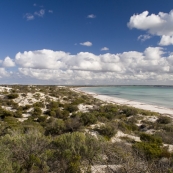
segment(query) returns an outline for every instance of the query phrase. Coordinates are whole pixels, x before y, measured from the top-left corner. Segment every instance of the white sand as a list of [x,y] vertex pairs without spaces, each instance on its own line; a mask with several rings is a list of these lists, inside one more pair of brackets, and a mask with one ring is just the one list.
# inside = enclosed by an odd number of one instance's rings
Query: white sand
[[5,92],[6,91],[8,92],[13,88],[7,87],[0,86],[0,92]]
[[90,108],[91,109],[94,107],[91,105],[87,105],[79,104],[78,107],[79,111],[84,112],[88,112]]
[[123,133],[122,131],[118,131],[115,135],[115,136],[111,138],[111,142],[113,143],[116,142],[120,142],[121,141],[121,137],[127,137],[133,139],[135,141],[140,142],[140,140],[141,142],[140,137],[135,136]]
[[123,166],[119,165],[94,165],[92,166],[91,167],[91,172],[94,173],[106,173],[106,171],[107,173],[106,168],[109,168],[109,170],[113,170],[110,172],[115,172],[113,171],[117,172],[116,170],[117,170]]
[[79,89],[81,88],[73,88],[73,92],[74,91],[87,94],[92,95],[93,97],[101,100],[104,101],[111,103],[115,103],[115,104],[131,106],[137,108],[146,110],[154,112],[157,112],[161,114],[165,114],[169,116],[173,116],[173,109],[171,109],[163,107],[152,105],[147,104],[139,102],[133,101],[128,100],[114,97],[107,96],[103,95],[99,95],[91,92],[84,92]]
[[168,147],[168,151],[171,152],[173,152],[173,145],[169,144],[164,144],[165,147]]

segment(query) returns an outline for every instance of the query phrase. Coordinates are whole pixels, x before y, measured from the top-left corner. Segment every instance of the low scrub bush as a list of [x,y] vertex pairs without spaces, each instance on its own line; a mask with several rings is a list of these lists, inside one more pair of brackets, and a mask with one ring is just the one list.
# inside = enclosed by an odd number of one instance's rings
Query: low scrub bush
[[14,115],[15,114],[11,111],[6,110],[2,108],[0,108],[0,118],[3,119],[6,117],[13,117]]
[[124,113],[127,117],[132,116],[134,116],[138,114],[139,112],[139,110],[135,108],[131,107],[124,106],[121,108],[123,115]]
[[155,159],[153,158],[158,158],[162,157],[163,153],[166,153],[164,148],[162,146],[162,139],[160,137],[152,135],[146,134],[147,133],[142,133],[140,136],[140,138],[142,142],[136,143],[133,145],[133,147],[135,150],[144,154],[148,160]]
[[140,136],[141,141],[144,141],[150,143],[154,143],[160,146],[162,145],[162,139],[160,137],[148,134],[144,133],[143,132]]
[[71,104],[67,104],[66,106],[65,104],[65,110],[69,111],[70,113],[75,112],[78,110],[78,106],[76,105]]
[[[58,136],[52,143],[56,150],[54,157],[56,160],[57,171],[54,172],[58,172],[59,170],[58,168],[60,167],[62,171],[61,172],[75,173],[86,172],[91,172],[91,166],[93,163],[93,161],[98,159],[100,154],[102,150],[101,149],[100,141],[99,141],[94,137],[90,135],[79,132],[75,132],[71,133],[68,133]],[[82,169],[87,169],[83,172]]]
[[125,122],[121,121],[119,122],[118,123],[118,129],[124,132],[125,133],[131,133],[131,131],[137,131],[138,130],[138,126],[134,124],[129,123],[124,121]]
[[45,128],[45,135],[51,135],[53,136],[62,134],[65,130],[65,125],[63,120],[61,119],[53,118],[51,118],[47,120]]
[[78,117],[72,117],[74,118],[70,118],[65,121],[66,131],[67,132],[73,132],[81,129],[82,125],[81,121],[80,123],[80,118]]
[[168,124],[172,122],[171,118],[170,117],[162,116],[158,118],[157,121],[158,123],[163,124]]
[[95,115],[91,113],[83,113],[80,118],[82,123],[86,126],[87,125],[95,124],[97,121],[97,119]]
[[22,118],[23,116],[22,115],[22,111],[18,111],[18,110],[14,113],[14,117],[17,118]]
[[12,94],[8,94],[7,97],[9,99],[14,99],[19,97],[20,96],[16,93],[10,93]]
[[33,116],[36,117],[40,116],[42,114],[42,110],[38,107],[34,107],[34,109],[32,113]]
[[134,150],[135,150],[142,155],[143,153],[147,159],[150,160],[155,158],[159,158],[161,156],[162,152],[162,150],[160,146],[155,143],[142,142],[136,143],[133,145]]
[[43,108],[45,106],[43,102],[37,102],[32,105],[35,107],[39,107]]
[[157,132],[156,135],[160,137],[161,138],[162,138],[163,143],[169,144],[173,144],[173,132],[165,132],[167,131],[163,132],[165,131],[159,131],[161,132]]
[[106,123],[105,125],[101,125],[101,126],[95,128],[94,130],[98,131],[100,135],[102,135],[108,139],[109,139],[115,135],[117,131],[117,125],[112,123]]

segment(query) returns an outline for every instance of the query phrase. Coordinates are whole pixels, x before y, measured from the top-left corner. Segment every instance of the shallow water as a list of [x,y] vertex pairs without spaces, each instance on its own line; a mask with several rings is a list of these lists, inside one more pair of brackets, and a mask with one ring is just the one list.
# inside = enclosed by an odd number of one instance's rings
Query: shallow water
[[137,101],[152,105],[156,105],[169,108],[173,108],[173,86],[113,86],[109,87],[88,87],[80,88],[82,91],[91,92],[102,95],[107,95],[113,97],[121,98],[134,101]]

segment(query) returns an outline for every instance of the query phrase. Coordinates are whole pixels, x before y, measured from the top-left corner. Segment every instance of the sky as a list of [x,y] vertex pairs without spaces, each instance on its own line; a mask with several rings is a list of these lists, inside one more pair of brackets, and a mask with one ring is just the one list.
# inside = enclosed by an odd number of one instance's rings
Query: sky
[[0,84],[18,84],[75,85],[173,85],[173,0],[158,0],[154,2],[150,0],[53,0],[0,0]]

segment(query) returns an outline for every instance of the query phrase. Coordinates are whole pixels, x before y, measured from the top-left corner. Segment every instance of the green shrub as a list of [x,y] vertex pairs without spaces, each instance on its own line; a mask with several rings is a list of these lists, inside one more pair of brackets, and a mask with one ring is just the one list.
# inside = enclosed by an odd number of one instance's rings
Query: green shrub
[[162,116],[158,118],[157,121],[158,123],[163,124],[168,124],[172,122],[171,118],[170,117]]
[[65,106],[65,109],[70,112],[70,113],[75,112],[78,110],[78,106],[76,105],[69,104]]
[[13,129],[17,129],[20,128],[20,124],[16,118],[12,117],[5,117],[4,120],[4,122],[6,122],[8,126],[9,127]]
[[124,132],[125,133],[131,133],[131,131],[137,131],[138,130],[138,126],[134,124],[129,123],[125,121],[119,121],[118,124],[118,129]]
[[[30,130],[23,134],[19,131],[12,131],[11,134],[4,136],[1,142],[3,145],[0,144],[0,148],[4,145],[6,145],[5,149],[7,153],[8,162],[2,163],[9,166],[11,166],[8,164],[12,162],[12,170],[8,171],[11,173],[16,172],[14,173],[20,172],[24,172],[22,173],[29,172],[48,172],[47,159],[48,161],[47,148],[47,147],[49,143],[49,139],[44,136],[38,131],[34,130]],[[10,158],[9,156],[8,149],[10,152]],[[8,172],[7,170],[11,167],[9,167],[9,168],[3,173]],[[0,167],[2,166],[1,162],[2,160],[0,162]],[[2,169],[1,167],[0,170]]]
[[19,97],[20,96],[16,93],[10,93],[12,94],[8,94],[7,97],[9,99],[14,99]]
[[33,116],[36,117],[40,116],[42,114],[42,110],[38,107],[34,107],[34,109],[32,113]]
[[144,154],[148,160],[156,158],[159,158],[161,156],[162,152],[162,150],[160,146],[155,143],[141,142],[134,144],[133,147],[135,150],[141,154]]
[[117,131],[117,128],[115,124],[109,123],[104,124],[106,125],[101,125],[100,127],[96,127],[94,130],[98,131],[100,135],[102,135],[108,139],[109,139],[115,135]]
[[159,131],[161,132],[156,132],[156,135],[162,138],[163,143],[169,144],[173,144],[173,132]]
[[146,158],[150,160],[151,159],[158,158],[162,157],[163,153],[166,153],[164,149],[163,151],[162,143],[162,139],[160,137],[156,136],[143,133],[140,136],[140,138],[142,142],[134,144],[133,147],[133,148],[139,152],[143,153],[146,157]]
[[[64,120],[67,119],[69,117],[69,111],[65,110],[63,110],[61,116],[60,116],[61,118],[64,119]],[[60,114],[59,114],[60,115]],[[62,117],[61,116],[62,116]]]
[[18,110],[14,113],[14,117],[17,118],[22,118],[23,116],[22,115],[22,111]]
[[164,128],[162,129],[168,132],[173,132],[173,125],[165,125],[161,128]]
[[42,123],[46,122],[47,118],[47,116],[39,116],[37,120],[37,122],[41,122]]
[[99,156],[101,152],[101,141],[90,135],[79,132],[74,132],[72,133],[67,133],[59,136],[53,141],[53,145],[55,146],[56,151],[54,155],[54,158],[59,161],[57,162],[56,163],[57,167],[61,167],[61,172],[76,173],[80,173],[85,167],[87,170],[83,172],[91,172],[90,168],[93,163],[94,160],[98,159]]
[[80,118],[78,117],[72,117],[74,118],[70,118],[65,121],[66,131],[69,132],[73,132],[78,130],[82,127],[82,123],[80,122]]
[[137,115],[139,111],[138,109],[131,107],[124,106],[123,108],[122,106],[122,113],[126,115],[127,117]]
[[55,109],[59,107],[59,102],[51,101],[47,106],[46,104],[48,110],[49,109],[54,109],[55,107]]
[[49,112],[49,115],[52,117],[56,117],[56,113],[55,110],[53,110]]
[[22,110],[24,110],[25,111],[31,108],[33,106],[31,105],[27,105],[29,104],[26,105],[22,107],[21,106]]
[[4,119],[6,117],[10,117],[14,116],[14,113],[11,111],[6,110],[2,108],[0,108],[0,118]]
[[162,145],[162,139],[160,137],[148,134],[144,133],[143,132],[140,136],[140,140],[150,143],[154,143],[160,146]]
[[51,118],[47,120],[45,128],[45,135],[51,135],[55,136],[53,135],[58,135],[62,134],[65,130],[65,125],[63,120],[61,119],[53,118]]
[[95,115],[91,113],[83,113],[81,116],[81,122],[86,126],[87,125],[89,125],[93,124],[97,122],[97,119]]
[[43,102],[37,102],[33,104],[33,107],[42,107],[43,108],[45,106]]

